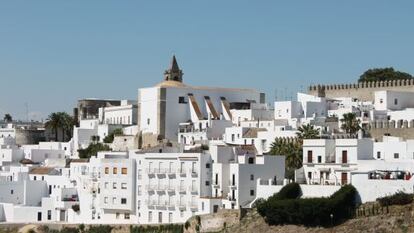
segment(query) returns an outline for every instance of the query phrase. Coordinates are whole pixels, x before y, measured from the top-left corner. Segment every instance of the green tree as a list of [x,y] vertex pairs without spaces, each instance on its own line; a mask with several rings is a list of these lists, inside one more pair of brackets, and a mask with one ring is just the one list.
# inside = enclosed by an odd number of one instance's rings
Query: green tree
[[411,74],[394,70],[394,68],[390,67],[386,68],[378,68],[370,69],[364,72],[360,77],[358,81],[359,82],[384,81],[393,80],[409,79],[412,79],[413,77]]
[[120,128],[113,130],[111,133],[106,136],[103,140],[105,143],[112,143],[114,139],[115,136],[118,136],[123,135],[123,130]]
[[78,150],[80,159],[81,158],[89,158],[92,156],[96,156],[99,151],[111,151],[111,148],[107,145],[100,143],[92,143],[85,149],[80,149]]
[[3,120],[7,123],[11,123],[13,120],[12,116],[8,113],[6,115],[5,113]]
[[61,141],[65,141],[67,135],[68,137],[68,131],[69,133],[69,137],[73,126],[73,119],[70,115],[65,112],[54,112],[56,113],[52,113],[49,115],[45,124],[45,127],[52,130],[55,134],[55,139],[56,141],[60,141],[58,137],[58,131],[61,130],[62,134],[62,136]]
[[361,129],[360,125],[360,121],[356,118],[356,114],[354,113],[348,113],[344,114],[342,119],[340,120],[342,124],[341,127],[345,132],[351,134],[351,135],[355,134]]
[[309,124],[304,124],[306,125],[303,125],[298,128],[298,132],[296,133],[298,138],[302,140],[305,139],[314,139],[319,138],[320,132],[319,134],[319,129],[314,128],[314,126]]
[[288,140],[284,138],[276,138],[274,142],[272,143],[271,147],[270,154],[275,155],[281,155],[285,156],[285,161],[286,175],[288,178],[292,178],[295,170],[301,167],[302,167],[302,145],[301,140]]

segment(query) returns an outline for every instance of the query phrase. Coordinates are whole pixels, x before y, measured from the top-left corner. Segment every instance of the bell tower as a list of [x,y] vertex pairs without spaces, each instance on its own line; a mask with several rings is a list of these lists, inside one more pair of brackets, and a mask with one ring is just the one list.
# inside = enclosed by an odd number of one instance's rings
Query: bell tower
[[180,82],[184,81],[182,79],[183,74],[182,70],[180,70],[177,62],[176,59],[175,55],[173,55],[169,69],[167,69],[164,73],[164,80],[167,81],[175,81]]

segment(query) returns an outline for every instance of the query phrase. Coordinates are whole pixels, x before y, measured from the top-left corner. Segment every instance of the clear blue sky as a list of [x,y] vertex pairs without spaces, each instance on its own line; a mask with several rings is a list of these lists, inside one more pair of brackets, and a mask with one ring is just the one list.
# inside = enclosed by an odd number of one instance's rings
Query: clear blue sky
[[176,54],[179,64],[184,72],[184,81],[191,85],[199,85],[255,88],[267,93],[268,101],[273,101],[276,88],[280,97],[288,96],[312,83],[350,83],[356,81],[359,75],[368,68],[389,66],[414,74],[413,60],[414,50],[414,1],[394,1],[382,0],[360,1],[259,1],[145,1],[64,1],[16,1],[0,1],[0,116],[9,111],[15,118],[25,119],[25,103],[28,103],[31,118],[39,120],[54,111],[72,111],[77,99],[90,97],[136,99],[138,88],[152,86],[160,81],[172,54]]

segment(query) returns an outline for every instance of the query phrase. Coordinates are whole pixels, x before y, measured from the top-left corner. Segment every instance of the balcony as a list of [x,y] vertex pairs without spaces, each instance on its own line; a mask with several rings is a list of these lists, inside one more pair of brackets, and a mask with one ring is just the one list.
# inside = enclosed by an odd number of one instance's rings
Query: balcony
[[193,195],[197,195],[198,194],[198,190],[196,188],[192,188],[191,191],[192,196]]
[[237,189],[237,186],[235,182],[231,181],[229,181],[229,185],[230,189]]
[[198,177],[198,171],[194,169],[189,169],[189,173],[190,173],[192,177]]
[[181,177],[186,177],[186,173],[185,169],[178,169],[177,172]]
[[177,186],[177,191],[180,193],[186,193],[186,187],[184,186]]
[[184,202],[178,202],[177,205],[180,210],[185,210],[186,208],[186,206]]
[[220,188],[220,184],[216,181],[213,185],[213,188],[219,189]]
[[189,202],[188,204],[189,208],[193,211],[197,211],[198,209],[198,203],[193,202]]

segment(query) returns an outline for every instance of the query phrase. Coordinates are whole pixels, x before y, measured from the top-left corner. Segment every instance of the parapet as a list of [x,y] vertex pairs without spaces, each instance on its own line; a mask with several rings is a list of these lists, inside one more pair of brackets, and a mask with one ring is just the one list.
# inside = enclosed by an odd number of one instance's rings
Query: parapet
[[308,90],[311,91],[315,91],[336,90],[345,90],[350,89],[371,88],[391,87],[408,86],[414,86],[414,79],[406,79],[402,80],[394,80],[382,81],[362,82],[350,84],[341,84],[323,85],[317,84],[319,85],[313,85],[309,86]]

